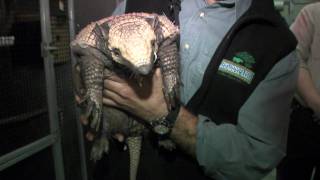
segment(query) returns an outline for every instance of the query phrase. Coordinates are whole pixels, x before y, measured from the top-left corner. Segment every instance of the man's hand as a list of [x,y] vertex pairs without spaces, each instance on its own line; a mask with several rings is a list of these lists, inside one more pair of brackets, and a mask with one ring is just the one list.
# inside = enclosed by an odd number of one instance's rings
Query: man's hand
[[103,101],[104,105],[116,107],[127,111],[139,117],[144,120],[149,121],[165,116],[168,112],[162,89],[162,78],[160,69],[156,69],[152,76],[153,77],[145,78],[140,86],[138,84],[134,79],[127,79],[114,75],[110,77],[104,81]]
[[308,107],[309,107],[314,111],[318,118],[319,117],[320,119],[320,93],[317,89],[313,81],[312,82],[312,77],[308,69],[303,66],[299,69],[299,74],[297,86],[299,95],[302,97]]
[[[110,77],[104,81],[104,97],[103,101],[104,105],[113,106],[123,109],[136,115],[146,121],[151,121],[164,116],[168,114],[167,105],[163,94],[162,87],[162,78],[161,74],[160,69],[157,69],[152,77],[144,81],[141,87],[135,82],[115,76]],[[174,126],[170,135],[171,139],[187,152],[193,156],[195,156],[196,134],[196,129],[198,120],[196,116],[187,111],[184,107],[181,107],[177,120]],[[115,138],[119,139],[119,137]]]

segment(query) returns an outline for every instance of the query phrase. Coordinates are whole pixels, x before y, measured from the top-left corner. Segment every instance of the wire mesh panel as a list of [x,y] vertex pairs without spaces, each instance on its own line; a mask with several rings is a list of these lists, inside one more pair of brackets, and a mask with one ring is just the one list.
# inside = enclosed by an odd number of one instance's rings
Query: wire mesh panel
[[[66,179],[81,179],[80,165],[78,143],[78,136],[76,126],[77,119],[76,118],[72,87],[71,64],[70,58],[67,4],[66,0],[50,0],[50,9],[48,9],[42,0],[0,0],[0,82],[1,86],[0,91],[0,159],[15,151],[22,149],[38,142],[49,136],[48,140],[55,141],[56,132],[59,138],[60,127],[61,129],[61,141],[63,145],[62,149],[65,162]],[[47,148],[2,171],[0,161],[0,180],[15,179],[20,177],[31,179],[56,179],[54,169],[58,170],[61,176],[61,168],[56,168],[57,164],[63,165],[61,159],[58,158],[53,161],[53,154],[56,156],[59,151],[59,146],[54,146],[52,152],[51,148]],[[55,85],[48,89],[48,75],[54,75],[44,70],[44,61],[42,55],[47,57],[48,53],[53,54],[54,69],[56,77],[51,78],[56,80]],[[43,32],[44,28],[43,17],[44,16],[43,10],[47,12],[50,11],[51,16],[46,27],[51,27],[50,31],[46,32],[52,32],[52,43],[44,45]],[[57,93],[58,113],[58,117],[52,116],[52,106],[55,106],[51,99],[48,106],[47,98],[52,92]],[[59,121],[58,132],[51,122],[52,118]],[[46,51],[46,47],[53,47],[54,51]],[[40,14],[39,2],[41,3],[41,19]],[[48,62],[45,66],[47,68]]]
[[1,77],[0,82],[1,86],[0,91],[0,143],[1,141],[0,156],[23,145],[27,144],[44,136],[49,134],[45,83],[43,63],[41,56],[41,51],[40,47],[41,39],[40,35],[39,10],[37,1],[18,1],[0,0],[6,9],[6,13],[2,13],[1,19],[11,19],[14,15],[14,21],[6,22],[11,24],[6,26],[6,30],[0,34],[0,37],[6,37],[10,36],[14,37],[14,44],[0,47],[0,71]]
[[[39,8],[38,0],[0,0],[0,25],[1,23],[0,37],[0,66],[0,157],[25,146],[49,134],[49,126],[47,100],[44,65],[41,56],[41,34]],[[18,164],[12,166],[0,172],[0,180],[6,180],[16,179],[22,177],[29,179],[54,179],[54,173],[51,150],[47,148],[47,150],[30,157]]]
[[70,58],[69,37],[69,33],[68,20],[66,14],[62,15],[56,16],[51,16],[51,23],[52,29],[53,41],[52,45],[58,48],[57,49],[57,50],[53,52],[54,58],[56,64],[61,64],[70,62]]

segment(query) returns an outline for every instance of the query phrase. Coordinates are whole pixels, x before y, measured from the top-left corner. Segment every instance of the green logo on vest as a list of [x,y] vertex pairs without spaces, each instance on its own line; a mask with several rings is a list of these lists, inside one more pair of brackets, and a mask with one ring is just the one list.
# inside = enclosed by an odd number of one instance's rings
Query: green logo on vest
[[238,81],[244,82],[247,84],[251,84],[255,74],[252,70],[253,65],[255,64],[255,60],[254,57],[247,52],[238,52],[232,59],[232,61],[225,59],[221,62],[220,67],[219,65],[218,73],[222,75]]

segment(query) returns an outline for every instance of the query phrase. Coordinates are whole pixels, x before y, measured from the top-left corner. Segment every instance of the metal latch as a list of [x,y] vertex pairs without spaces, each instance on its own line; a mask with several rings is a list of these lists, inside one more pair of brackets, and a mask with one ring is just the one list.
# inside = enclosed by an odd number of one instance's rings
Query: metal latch
[[53,51],[55,51],[59,49],[58,47],[49,45],[44,43],[42,43],[41,48],[41,53],[43,58],[48,57],[46,56],[50,56],[48,55]]

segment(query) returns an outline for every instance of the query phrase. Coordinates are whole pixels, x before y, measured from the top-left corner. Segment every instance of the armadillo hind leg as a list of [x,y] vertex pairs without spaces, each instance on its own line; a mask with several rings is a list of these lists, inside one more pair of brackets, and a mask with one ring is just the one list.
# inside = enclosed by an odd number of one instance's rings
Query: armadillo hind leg
[[136,180],[136,179],[138,168],[139,163],[140,159],[142,139],[142,136],[137,136],[133,137],[129,137],[127,138],[127,142],[129,150],[130,164],[129,168],[130,170],[130,180]]

